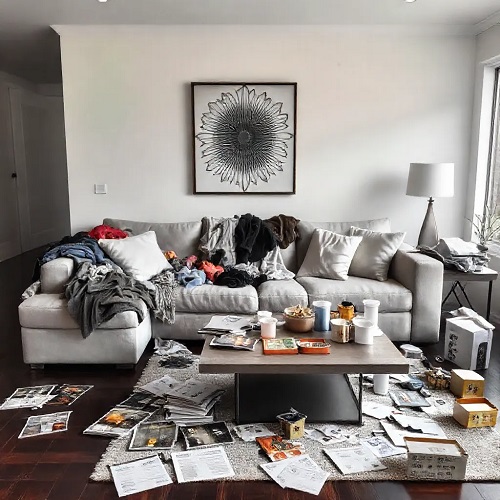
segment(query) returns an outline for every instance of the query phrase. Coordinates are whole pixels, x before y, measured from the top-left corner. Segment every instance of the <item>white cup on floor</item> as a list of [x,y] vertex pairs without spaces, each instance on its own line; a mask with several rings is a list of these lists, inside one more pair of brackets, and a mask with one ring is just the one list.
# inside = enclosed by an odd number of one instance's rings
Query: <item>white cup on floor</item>
[[373,390],[375,394],[381,395],[385,395],[388,393],[389,385],[389,374],[373,374]]

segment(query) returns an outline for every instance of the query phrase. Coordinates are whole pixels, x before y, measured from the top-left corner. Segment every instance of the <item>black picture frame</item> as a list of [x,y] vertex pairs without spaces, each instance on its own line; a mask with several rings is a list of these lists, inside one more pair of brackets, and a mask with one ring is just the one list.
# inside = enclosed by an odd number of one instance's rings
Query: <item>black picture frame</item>
[[193,194],[226,194],[251,195],[256,194],[287,195],[296,194],[296,134],[297,112],[297,82],[191,82],[192,119],[193,177]]

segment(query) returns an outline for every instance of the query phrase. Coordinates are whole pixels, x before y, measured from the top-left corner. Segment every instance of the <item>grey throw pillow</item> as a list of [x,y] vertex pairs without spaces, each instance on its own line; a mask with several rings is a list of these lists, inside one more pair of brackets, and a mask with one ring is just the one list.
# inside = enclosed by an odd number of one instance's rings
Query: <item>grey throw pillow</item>
[[313,234],[304,260],[297,274],[297,277],[318,277],[339,280],[347,280],[348,276],[348,271],[355,252],[362,240],[361,236],[347,236],[334,233],[330,231],[319,229],[315,229]]
[[386,281],[388,277],[389,266],[396,252],[402,243],[406,235],[406,232],[390,233],[384,233],[358,228],[351,225],[350,236],[362,236],[363,239],[357,249],[350,265],[349,274],[353,276],[363,277],[373,279],[380,281]]

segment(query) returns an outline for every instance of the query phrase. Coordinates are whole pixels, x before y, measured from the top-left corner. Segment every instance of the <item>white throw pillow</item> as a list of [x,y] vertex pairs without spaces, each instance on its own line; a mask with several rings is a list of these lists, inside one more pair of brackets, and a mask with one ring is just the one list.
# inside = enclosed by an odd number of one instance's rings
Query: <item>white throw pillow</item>
[[297,274],[297,277],[318,277],[339,280],[347,280],[351,261],[358,246],[362,242],[362,237],[341,235],[322,229],[315,229],[313,234],[304,260]]
[[171,266],[163,254],[157,242],[156,233],[152,230],[139,235],[121,239],[99,239],[98,242],[100,246],[111,258],[118,265],[126,272],[130,274],[136,279],[142,281],[147,280],[166,269],[170,269]]
[[362,241],[355,253],[348,273],[353,276],[363,277],[373,279],[380,281],[386,281],[388,277],[388,273],[391,261],[406,236],[406,232],[390,233],[384,233],[358,228],[351,225],[350,236],[362,236]]

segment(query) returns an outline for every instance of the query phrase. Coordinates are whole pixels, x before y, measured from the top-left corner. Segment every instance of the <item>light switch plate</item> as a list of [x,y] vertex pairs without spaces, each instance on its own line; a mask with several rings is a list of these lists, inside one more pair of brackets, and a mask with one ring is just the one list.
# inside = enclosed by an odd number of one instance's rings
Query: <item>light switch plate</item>
[[107,194],[107,184],[94,184],[94,193],[97,194]]

